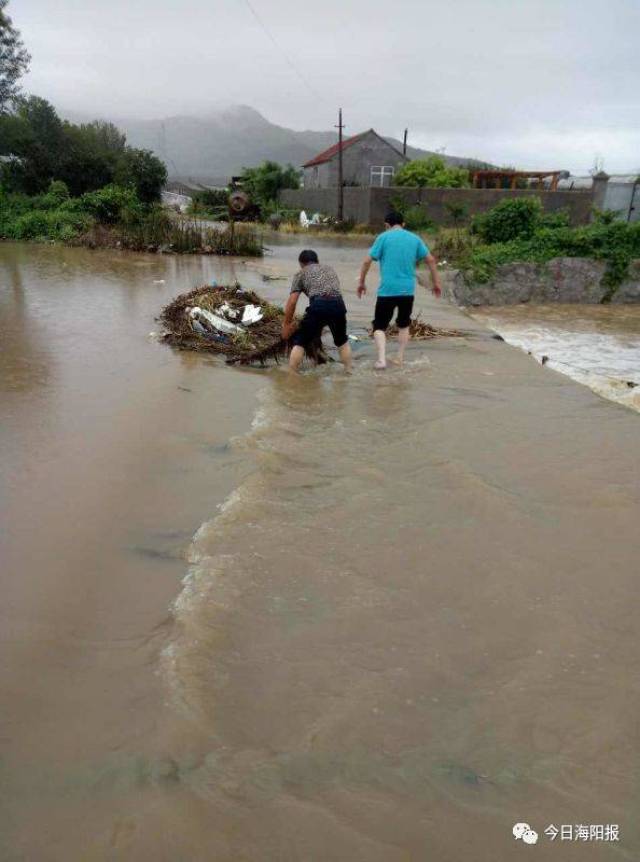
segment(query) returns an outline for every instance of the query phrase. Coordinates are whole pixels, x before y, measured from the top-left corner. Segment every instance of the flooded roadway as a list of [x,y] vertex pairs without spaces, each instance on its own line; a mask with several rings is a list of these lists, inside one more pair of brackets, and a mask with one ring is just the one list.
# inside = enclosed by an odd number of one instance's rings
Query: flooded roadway
[[[35,246],[0,244],[1,407],[3,522],[0,684],[2,688],[0,857],[4,860],[176,860],[230,862],[266,860],[507,860],[531,851],[539,859],[638,859],[638,653],[636,611],[640,451],[638,414],[602,398],[490,336],[481,325],[422,294],[418,305],[433,323],[465,329],[468,337],[412,345],[406,370],[374,374],[368,344],[360,350],[350,379],[336,366],[291,381],[283,370],[237,371],[205,357],[174,353],[148,337],[158,310],[175,294],[211,279],[240,281],[281,302],[287,282],[262,282],[260,272],[291,274],[299,245],[281,244],[263,265],[203,258],[164,258]],[[370,319],[374,298],[355,299],[356,264],[363,251],[348,244],[318,251],[341,272],[354,325]],[[550,824],[619,824],[620,842],[551,842],[543,830]],[[510,831],[521,820],[541,833],[536,850],[525,850]]]

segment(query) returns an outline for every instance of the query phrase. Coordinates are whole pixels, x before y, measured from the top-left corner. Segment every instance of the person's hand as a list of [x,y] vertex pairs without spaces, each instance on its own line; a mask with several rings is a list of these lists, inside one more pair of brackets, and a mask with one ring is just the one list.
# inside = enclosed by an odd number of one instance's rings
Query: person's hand
[[297,327],[295,323],[292,322],[287,324],[283,322],[281,335],[282,339],[286,341],[290,339],[294,332],[296,331]]
[[436,283],[438,284],[433,285],[432,290],[433,295],[437,298],[440,298],[442,294],[442,291],[440,283]]
[[363,282],[361,282],[358,287],[357,290],[357,295],[360,299],[361,298],[365,295],[367,291],[366,284]]

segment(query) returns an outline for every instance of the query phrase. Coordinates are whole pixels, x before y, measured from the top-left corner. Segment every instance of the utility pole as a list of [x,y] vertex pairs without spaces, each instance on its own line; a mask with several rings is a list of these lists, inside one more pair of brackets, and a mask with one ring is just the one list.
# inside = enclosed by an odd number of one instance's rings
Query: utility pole
[[337,126],[339,135],[338,160],[338,222],[341,223],[344,219],[344,198],[343,175],[343,154],[342,150],[343,146],[343,130],[344,128],[342,120],[342,107],[339,110],[339,121]]
[[403,155],[406,156],[407,152],[407,147],[408,129],[405,129],[404,133],[403,146]]

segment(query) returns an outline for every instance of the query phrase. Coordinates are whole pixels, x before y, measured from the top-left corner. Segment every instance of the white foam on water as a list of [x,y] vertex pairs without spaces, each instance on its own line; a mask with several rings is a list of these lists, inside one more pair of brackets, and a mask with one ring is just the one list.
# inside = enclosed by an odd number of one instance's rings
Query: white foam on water
[[[575,329],[571,329],[571,320],[554,321],[555,325],[549,325],[542,311],[538,320],[533,317],[534,309],[528,309],[520,321],[516,312],[510,308],[508,312],[496,311],[474,314],[512,345],[521,349],[549,368],[555,370],[588,387],[599,395],[640,412],[640,331],[637,335],[621,328],[620,332],[605,331],[604,321],[592,320],[590,330],[585,331],[584,319],[576,312],[577,323]],[[606,328],[611,330],[616,310],[612,310],[612,319],[606,321]]]

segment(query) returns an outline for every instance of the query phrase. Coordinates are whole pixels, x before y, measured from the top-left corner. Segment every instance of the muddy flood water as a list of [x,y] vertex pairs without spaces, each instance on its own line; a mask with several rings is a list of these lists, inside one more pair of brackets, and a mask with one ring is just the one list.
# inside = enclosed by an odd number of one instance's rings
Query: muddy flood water
[[[337,364],[290,379],[284,368],[237,370],[202,355],[178,354],[150,337],[157,312],[170,298],[201,283],[238,281],[281,303],[289,284],[261,276],[292,275],[301,242],[293,238],[260,262],[130,255],[41,246],[0,244],[0,423],[2,502],[2,564],[0,574],[0,859],[5,862],[360,862],[550,860],[636,860],[640,858],[638,567],[640,503],[640,416],[494,337],[482,323],[421,292],[418,306],[430,322],[463,330],[466,336],[411,345],[405,369],[374,372],[370,344],[357,341],[354,374],[346,378]],[[355,279],[363,248],[315,244],[323,260],[337,265],[346,290],[351,323],[358,330],[371,318],[374,296],[356,300]],[[520,821],[540,836],[534,848],[511,834]],[[611,309],[602,326],[610,336],[623,309]],[[549,826],[572,828],[552,840]]]

